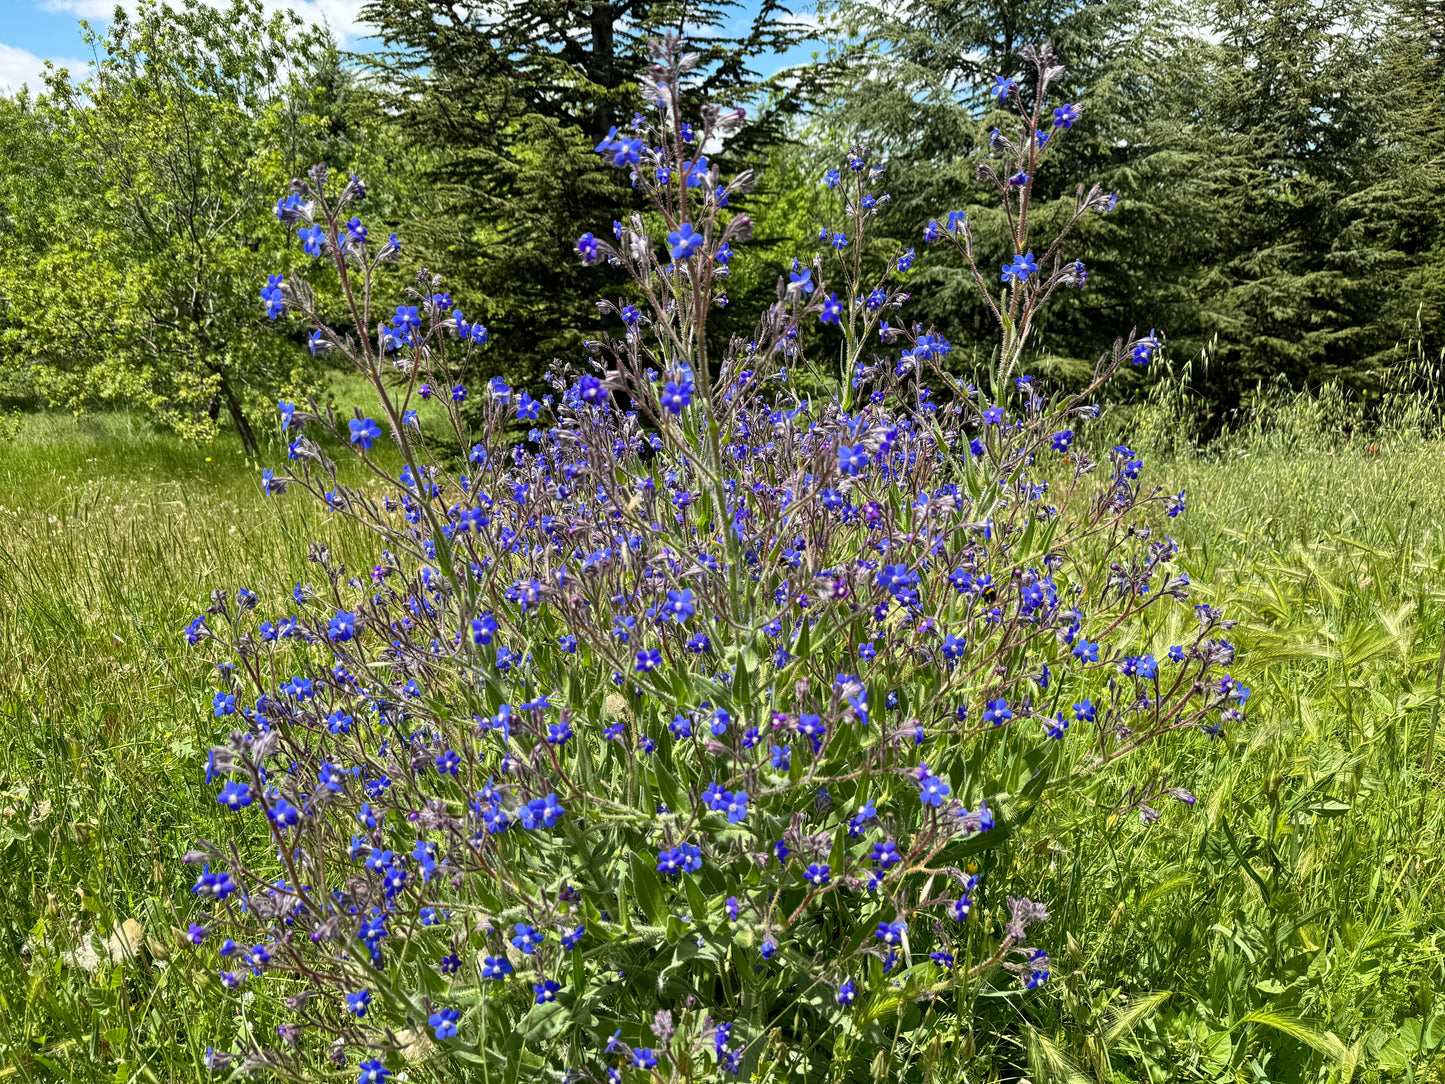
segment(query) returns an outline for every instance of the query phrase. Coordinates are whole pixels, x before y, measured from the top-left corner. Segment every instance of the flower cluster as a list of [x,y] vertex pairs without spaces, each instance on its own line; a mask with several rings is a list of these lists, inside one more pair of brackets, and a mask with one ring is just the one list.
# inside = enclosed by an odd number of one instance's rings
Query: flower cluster
[[[306,1035],[321,1037],[367,1081],[384,1081],[399,1063],[402,1030],[427,1028],[440,1048],[514,1077],[521,1068],[642,1081],[655,1069],[751,1074],[805,1035],[836,1027],[839,1043],[800,1056],[821,1080],[825,1057],[866,1065],[907,1006],[982,982],[1023,993],[1047,983],[1048,953],[1032,942],[1048,911],[987,872],[1051,789],[1106,786],[1109,765],[1169,734],[1212,735],[1241,716],[1248,691],[1229,675],[1228,621],[1206,606],[1178,644],[1154,644],[1151,615],[1189,594],[1163,526],[1184,502],[1143,486],[1141,461],[1127,447],[1092,456],[1081,439],[1098,387],[1136,348],[1122,339],[1083,392],[1049,397],[1009,362],[980,387],[943,371],[949,345],[933,332],[874,329],[908,297],[894,282],[913,254],[895,254],[882,281],[865,283],[851,254],[863,243],[883,172],[860,147],[824,181],[844,195],[844,227],[826,232],[828,259],[798,264],[754,332],[710,359],[704,327],[748,220],[728,207],[749,178],[725,182],[698,149],[738,120],[735,112],[706,108],[695,125],[681,119],[679,87],[698,60],[672,39],[656,44],[645,114],[598,146],[650,201],[666,236],[650,237],[640,217],[577,244],[584,261],[606,260],[631,273],[637,300],[603,304],[619,324],[586,365],[559,365],[538,399],[493,380],[467,428],[458,373],[480,338],[428,272],[376,337],[350,337],[319,320],[304,280],[268,283],[265,303],[303,314],[377,389],[377,417],[281,407],[296,469],[272,486],[306,491],[382,540],[376,566],[358,575],[313,545],[316,577],[270,614],[251,591],[218,591],[185,635],[216,654],[213,714],[229,732],[205,761],[219,804],[265,833],[267,847],[203,840],[185,860],[199,867],[189,941],[229,987],[263,986],[288,999],[287,1042],[208,1057],[302,1077]],[[378,260],[346,206],[362,192],[354,177],[332,201],[320,167],[279,206],[344,281],[362,329]],[[784,373],[823,335],[843,337],[845,364],[836,401],[809,404],[791,395]],[[328,429],[372,472],[377,488],[344,485],[306,429]],[[1194,798],[1165,779],[1115,798],[1148,822],[1160,797]],[[410,403],[439,389],[447,426],[425,432]],[[1027,256],[1012,287],[1039,297],[1039,265]],[[922,378],[927,370],[956,392],[937,403]],[[1055,66],[1039,61],[1040,96]]]

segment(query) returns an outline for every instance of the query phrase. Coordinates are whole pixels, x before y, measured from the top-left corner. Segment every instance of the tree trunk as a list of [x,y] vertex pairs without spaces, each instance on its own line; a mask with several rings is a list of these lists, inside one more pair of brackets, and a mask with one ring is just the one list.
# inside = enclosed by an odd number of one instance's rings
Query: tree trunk
[[224,375],[220,376],[220,390],[228,409],[230,416],[247,454],[253,456],[258,453],[259,447],[253,431],[243,412],[242,404]]
[[[590,24],[592,43],[592,70],[590,75],[593,82],[610,89],[615,86],[615,36],[615,11],[610,3],[594,0],[590,10]],[[611,103],[605,100],[599,105],[596,117],[597,137],[603,136],[615,121]]]

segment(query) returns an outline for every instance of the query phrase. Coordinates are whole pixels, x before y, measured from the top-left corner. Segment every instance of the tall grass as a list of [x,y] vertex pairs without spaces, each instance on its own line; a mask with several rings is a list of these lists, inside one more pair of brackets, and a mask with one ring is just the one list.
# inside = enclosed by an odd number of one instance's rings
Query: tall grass
[[[1032,838],[1015,859],[1048,886],[1057,985],[1011,1026],[963,1036],[978,1056],[970,1080],[1221,1081],[1439,1079],[1445,1064],[1445,975],[1441,966],[1445,736],[1438,734],[1440,660],[1445,609],[1445,451],[1429,401],[1360,405],[1336,393],[1269,400],[1206,452],[1193,447],[1177,388],[1129,422],[1154,452],[1149,468],[1172,489],[1187,487],[1191,511],[1177,523],[1197,595],[1241,621],[1239,674],[1255,691],[1248,728],[1196,740],[1165,759],[1133,766],[1121,789],[1161,775],[1199,795],[1198,806],[1147,826],[1102,804],[1062,810],[1068,831]],[[256,465],[231,444],[187,445],[115,415],[89,423],[35,417],[0,453],[0,1079],[193,1080],[204,1074],[199,1053],[233,1026],[215,980],[186,967],[175,938],[191,904],[179,857],[221,814],[200,776],[199,758],[218,730],[208,699],[213,683],[178,635],[213,585],[247,586],[278,606],[308,574],[307,542],[318,537],[355,569],[369,567],[370,547],[301,500],[264,498]],[[412,1079],[447,1078],[437,1065],[416,1064]]]

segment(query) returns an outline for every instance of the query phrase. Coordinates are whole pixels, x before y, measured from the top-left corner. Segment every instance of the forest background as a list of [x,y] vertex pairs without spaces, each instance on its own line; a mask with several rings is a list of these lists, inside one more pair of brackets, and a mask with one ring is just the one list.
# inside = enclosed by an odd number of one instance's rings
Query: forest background
[[[258,318],[257,284],[304,261],[299,239],[278,227],[271,210],[290,179],[315,160],[364,177],[374,190],[367,221],[404,239],[408,257],[444,274],[456,303],[491,332],[477,379],[499,374],[524,387],[602,328],[596,279],[575,258],[576,224],[616,221],[632,204],[625,177],[591,152],[611,126],[630,120],[649,36],[681,28],[706,56],[705,93],[746,107],[749,125],[710,154],[725,166],[759,165],[760,188],[747,202],[758,229],[738,262],[729,297],[745,325],[795,256],[811,255],[820,175],[853,142],[887,162],[891,197],[879,233],[919,247],[927,220],[960,209],[990,219],[975,169],[998,117],[994,77],[1016,70],[1022,45],[1049,40],[1069,65],[1065,94],[1089,119],[1057,173],[1118,192],[1119,211],[1090,225],[1082,252],[1096,288],[1070,293],[1034,338],[1034,371],[1065,381],[1086,371],[1105,345],[1133,326],[1157,328],[1174,372],[1187,378],[1191,420],[1206,440],[1268,388],[1310,389],[1336,381],[1360,397],[1378,397],[1414,340],[1427,358],[1439,355],[1445,284],[1445,14],[1423,0],[1228,0],[1200,5],[1167,0],[909,1],[893,5],[827,0],[821,8],[550,0],[482,5],[440,0],[369,0],[360,17],[373,34],[343,51],[331,33],[250,4],[170,10],[144,4],[85,34],[92,61],[84,70],[54,70],[0,104],[0,406],[133,410],[185,437],[207,438],[225,426],[254,453],[257,411],[325,388],[325,366]],[[960,372],[980,363],[984,310],[968,291],[961,262],[939,252],[922,261],[908,318],[951,336]],[[1049,191],[1035,197],[1058,208],[1072,193]]]

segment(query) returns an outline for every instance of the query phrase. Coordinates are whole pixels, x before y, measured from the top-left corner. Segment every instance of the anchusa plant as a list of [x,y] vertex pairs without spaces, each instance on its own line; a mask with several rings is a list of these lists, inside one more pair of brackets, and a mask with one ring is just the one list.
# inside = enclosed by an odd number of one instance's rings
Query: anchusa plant
[[[1163,799],[1194,800],[1166,778],[1116,786],[1109,767],[1160,738],[1203,741],[1244,711],[1220,614],[1201,606],[1178,644],[1156,643],[1189,588],[1165,528],[1184,498],[1142,488],[1140,459],[1121,446],[1095,458],[1082,438],[1100,384],[1155,340],[1122,337],[1082,391],[1050,395],[1017,370],[1033,316],[1055,288],[1084,281],[1055,240],[1032,256],[1027,199],[1047,146],[1080,120],[1072,104],[1040,127],[1057,64],[1041,50],[1031,91],[1010,82],[1022,136],[996,141],[1021,181],[999,182],[1018,250],[997,288],[976,273],[1004,333],[1000,353],[980,387],[953,378],[938,334],[885,321],[903,305],[911,250],[893,255],[876,283],[858,258],[885,172],[858,147],[824,181],[842,194],[839,225],[820,234],[821,257],[790,269],[754,331],[709,358],[706,329],[749,221],[729,205],[751,176],[725,181],[705,153],[740,117],[721,108],[681,117],[678,92],[699,61],[672,38],[655,44],[644,109],[596,148],[631,177],[648,211],[577,241],[578,258],[626,270],[635,293],[603,304],[618,328],[579,362],[558,363],[539,399],[496,378],[469,397],[461,376],[486,337],[424,268],[398,306],[373,301],[373,272],[402,246],[372,239],[351,210],[365,190],[355,177],[335,189],[318,166],[277,207],[339,283],[351,326],[321,321],[303,275],[267,283],[264,305],[311,322],[313,350],[339,352],[376,388],[376,409],[347,418],[281,403],[292,470],[265,474],[268,491],[302,490],[380,537],[375,567],[354,573],[314,545],[317,582],[268,615],[252,592],[218,592],[185,634],[216,657],[215,719],[230,736],[209,752],[204,772],[238,831],[186,855],[199,870],[188,940],[227,988],[268,987],[290,1015],[274,1039],[248,1032],[211,1064],[306,1076],[321,1051],[364,1083],[384,1080],[419,1050],[448,1054],[504,1078],[696,1080],[786,1068],[812,1080],[909,1075],[898,1037],[921,1003],[965,1029],[979,995],[1041,996],[1051,973],[1047,900],[1013,881],[1008,855],[1025,821],[1067,791],[1150,822]],[[842,358],[835,399],[801,402],[785,373],[811,362],[808,345]],[[309,430],[343,441],[377,484],[344,486]],[[417,424],[416,398],[434,398],[447,420],[439,433]],[[972,251],[966,218],[929,229]],[[1109,205],[1097,190],[1080,197],[1078,214]]]

